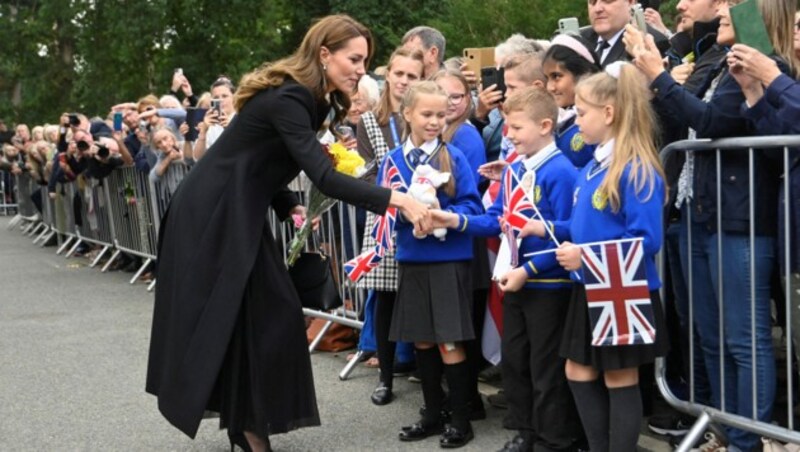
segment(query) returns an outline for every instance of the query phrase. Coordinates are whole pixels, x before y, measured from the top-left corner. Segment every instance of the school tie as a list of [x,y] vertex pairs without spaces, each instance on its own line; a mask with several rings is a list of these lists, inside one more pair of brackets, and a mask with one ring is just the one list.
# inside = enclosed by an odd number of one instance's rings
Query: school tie
[[415,148],[410,151],[409,156],[409,160],[412,166],[415,167],[424,162],[423,156],[425,152],[419,148]]

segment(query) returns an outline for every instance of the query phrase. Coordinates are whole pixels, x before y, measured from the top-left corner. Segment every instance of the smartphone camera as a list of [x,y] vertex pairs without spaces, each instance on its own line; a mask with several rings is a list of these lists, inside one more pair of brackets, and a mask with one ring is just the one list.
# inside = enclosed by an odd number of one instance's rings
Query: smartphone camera
[[221,112],[221,100],[219,99],[212,99],[211,102],[211,108],[217,112],[219,115]]
[[492,85],[496,85],[496,89],[500,91],[505,99],[506,87],[504,80],[504,68],[497,69],[493,67],[486,67],[481,69],[481,78],[483,89],[485,89]]

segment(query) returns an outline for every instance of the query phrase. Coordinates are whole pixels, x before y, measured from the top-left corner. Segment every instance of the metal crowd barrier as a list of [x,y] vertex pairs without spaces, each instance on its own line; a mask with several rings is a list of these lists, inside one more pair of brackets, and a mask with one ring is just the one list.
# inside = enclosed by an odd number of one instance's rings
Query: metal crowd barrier
[[[150,250],[153,256],[157,255],[157,239],[161,221],[166,211],[173,194],[191,167],[183,162],[174,162],[168,166],[167,170],[158,182],[154,182],[150,181],[149,190],[145,190],[145,195],[148,199],[151,207],[152,222],[152,227],[147,229],[148,235],[148,242],[150,246]],[[148,291],[152,291],[156,283],[155,278],[148,287]]]
[[0,212],[5,216],[9,215],[12,212],[16,212],[17,206],[16,199],[16,193],[14,185],[14,178],[10,172],[0,171]]
[[31,196],[38,188],[38,184],[30,177],[29,173],[22,173],[13,177],[14,182],[13,185],[17,188],[15,193],[17,208],[16,214],[9,223],[7,227],[10,229],[19,226],[22,230],[24,234],[31,236],[39,232],[42,225]]
[[73,203],[73,209],[81,216],[81,221],[76,222],[75,229],[76,240],[71,249],[67,252],[66,257],[71,257],[82,243],[91,243],[102,248],[89,267],[95,267],[109,250],[113,247],[113,229],[105,192],[101,181],[96,179],[79,177],[77,181],[67,184],[66,190]]
[[[786,365],[787,423],[783,426],[757,420],[757,389],[761,383],[757,377],[756,331],[755,316],[756,304],[755,271],[755,259],[751,258],[748,268],[750,276],[750,338],[752,370],[750,377],[753,388],[751,399],[753,410],[749,416],[728,412],[725,406],[725,335],[723,321],[726,311],[723,301],[718,299],[720,358],[719,375],[708,375],[708,379],[717,378],[720,382],[720,408],[701,404],[696,400],[695,387],[695,309],[693,272],[690,258],[687,284],[689,303],[689,400],[682,400],[673,393],[666,379],[666,365],[662,357],[656,361],[656,379],[660,392],[668,403],[678,410],[699,417],[676,451],[688,451],[712,422],[787,442],[800,444],[800,432],[794,431],[793,410],[793,352],[791,319],[793,306],[799,304],[798,296],[790,291],[791,272],[790,261],[792,247],[799,245],[791,243],[790,218],[791,206],[790,176],[790,150],[800,148],[800,135],[794,136],[752,137],[711,140],[686,140],[674,143],[662,150],[661,157],[664,162],[675,153],[689,151],[714,153],[716,177],[716,192],[710,195],[716,199],[716,205],[721,205],[723,176],[721,164],[726,152],[735,151],[747,153],[749,177],[749,200],[755,200],[755,191],[761,188],[754,186],[755,153],[772,153],[772,158],[782,163],[781,189],[785,192],[784,200],[779,207],[785,211],[785,222],[777,227],[782,228],[787,241],[784,246],[785,256],[785,308],[787,312],[785,325],[786,339]],[[717,271],[720,276],[716,286],[721,299],[723,293],[722,246],[722,215],[720,209],[716,209],[717,239],[719,249]],[[755,249],[755,227],[756,223],[755,202],[750,202],[749,221],[749,243],[751,251]],[[692,256],[691,228],[688,228],[688,255]],[[680,220],[691,226],[691,208],[687,208],[689,216]]]
[[62,252],[66,252],[77,238],[75,231],[76,220],[74,205],[74,193],[69,188],[71,183],[65,184],[58,183],[56,187],[55,197],[53,203],[54,220],[53,229],[59,236],[64,238],[56,252],[59,256]]

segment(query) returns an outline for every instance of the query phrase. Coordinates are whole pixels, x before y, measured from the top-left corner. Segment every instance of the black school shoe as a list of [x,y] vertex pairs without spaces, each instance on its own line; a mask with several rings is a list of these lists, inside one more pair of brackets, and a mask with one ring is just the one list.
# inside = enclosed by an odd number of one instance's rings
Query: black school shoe
[[473,430],[469,424],[466,429],[459,429],[449,424],[441,436],[439,442],[441,448],[459,448],[464,446],[470,442],[474,437]]
[[443,423],[439,422],[432,424],[428,424],[421,420],[409,426],[402,427],[398,436],[400,441],[409,442],[422,440],[434,435],[441,434],[444,429]]
[[393,393],[391,388],[384,383],[382,381],[374,390],[370,398],[373,404],[380,406],[389,404],[394,398]]

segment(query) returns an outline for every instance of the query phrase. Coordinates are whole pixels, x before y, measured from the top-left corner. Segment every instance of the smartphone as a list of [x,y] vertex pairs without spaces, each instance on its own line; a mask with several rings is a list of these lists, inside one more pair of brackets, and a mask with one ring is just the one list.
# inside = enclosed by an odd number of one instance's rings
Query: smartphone
[[463,49],[464,62],[467,66],[469,71],[471,71],[479,77],[482,68],[487,67],[496,67],[495,60],[494,47],[486,47],[484,48],[467,48]]
[[146,132],[148,129],[149,124],[148,124],[147,120],[142,119],[142,120],[139,121],[139,130],[143,132]]
[[637,29],[644,33],[647,33],[647,27],[646,22],[644,16],[644,11],[641,4],[637,3],[632,6],[631,11],[632,19],[631,23],[636,26]]
[[122,112],[114,112],[113,117],[113,130],[116,131],[122,131],[122,121],[123,117]]
[[505,97],[506,88],[504,80],[504,68],[497,69],[494,67],[485,67],[481,69],[481,74],[482,86],[484,89],[492,85],[497,85],[496,89],[498,89],[503,95]]
[[176,74],[182,75],[183,73],[183,72],[182,68],[175,68],[174,71],[175,75]]
[[643,9],[646,10],[647,8],[651,8],[657,11],[659,10],[661,1],[659,0],[639,0],[641,1],[637,2],[641,4]]
[[211,109],[216,111],[218,115],[221,114],[221,100],[219,99],[212,99],[211,102]]
[[68,115],[68,119],[70,127],[71,126],[79,126],[80,124],[80,119],[77,114],[72,113]]
[[574,17],[565,18],[559,19],[558,24],[558,33],[561,34],[569,33],[572,34],[578,34],[580,29],[579,25],[578,18]]

